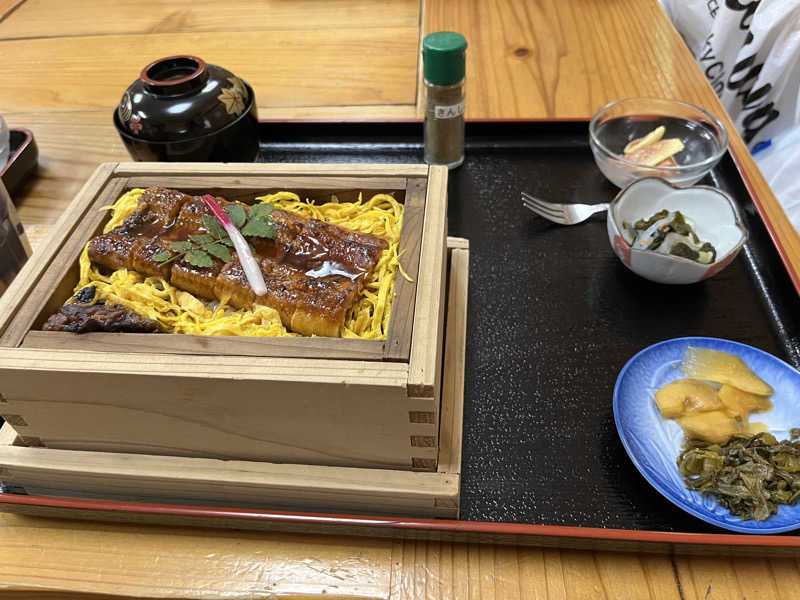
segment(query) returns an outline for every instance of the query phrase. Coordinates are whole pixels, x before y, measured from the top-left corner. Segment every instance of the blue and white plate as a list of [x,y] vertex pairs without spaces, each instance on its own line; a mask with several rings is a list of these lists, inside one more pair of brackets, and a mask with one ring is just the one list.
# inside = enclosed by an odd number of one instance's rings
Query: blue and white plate
[[800,504],[793,506],[780,505],[777,513],[765,521],[742,520],[719,505],[713,497],[702,495],[685,487],[676,463],[684,440],[683,431],[676,421],[662,419],[654,399],[654,392],[667,383],[685,377],[678,367],[688,346],[708,348],[738,355],[759,376],[776,390],[771,399],[775,407],[768,412],[751,414],[751,421],[765,423],[778,440],[788,439],[790,427],[800,427],[800,373],[785,362],[765,352],[744,344],[715,338],[693,337],[668,340],[648,347],[633,357],[621,371],[614,390],[613,405],[616,424],[621,440],[632,461],[647,480],[671,502],[695,516],[711,524],[738,532],[764,534],[778,533],[800,528]]

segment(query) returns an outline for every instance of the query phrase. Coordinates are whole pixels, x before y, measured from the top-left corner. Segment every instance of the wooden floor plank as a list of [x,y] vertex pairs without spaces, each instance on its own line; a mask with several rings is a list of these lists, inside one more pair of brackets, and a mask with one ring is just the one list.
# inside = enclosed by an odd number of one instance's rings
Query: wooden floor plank
[[[115,0],[112,8],[106,0],[28,0],[18,8],[14,17],[0,24],[0,40],[50,37],[125,34],[274,30],[353,29],[365,29],[371,27],[405,27],[418,28],[420,5],[419,0],[294,0],[229,0],[225,2],[198,2],[194,0],[171,0],[167,2],[142,2],[138,0]],[[0,0],[0,17],[8,9],[22,0]]]
[[342,29],[256,32],[219,32],[198,42],[198,35],[190,33],[77,37],[0,41],[0,55],[15,58],[0,65],[0,113],[28,110],[60,110],[113,109],[124,91],[146,64],[161,57],[185,53],[190,50],[208,62],[223,66],[250,83],[254,89],[259,106],[335,106],[415,103],[418,32],[417,27],[385,27],[355,31]]
[[[48,598],[48,590],[117,595],[135,598],[178,598],[182,599],[295,597],[302,596],[387,598],[389,594],[389,573],[387,569],[391,555],[391,541],[378,539],[277,534],[170,527],[159,528],[125,524],[106,524],[37,518],[0,514],[3,543],[0,552],[0,578],[4,594],[19,589],[38,589],[41,595],[31,597]],[[81,545],[80,553],[73,549],[77,539]]]

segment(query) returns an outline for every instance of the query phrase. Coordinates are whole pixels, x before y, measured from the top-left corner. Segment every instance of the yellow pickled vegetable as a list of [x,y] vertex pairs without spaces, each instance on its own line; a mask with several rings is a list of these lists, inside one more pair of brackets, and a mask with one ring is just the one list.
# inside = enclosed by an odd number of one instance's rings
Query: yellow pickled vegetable
[[751,412],[761,412],[772,408],[772,403],[768,397],[743,391],[728,384],[724,384],[720,389],[718,394],[726,413],[735,418],[746,419]]
[[658,390],[655,394],[655,400],[663,418],[674,418],[686,414],[721,409],[722,403],[716,390],[706,382],[689,379],[680,379],[667,384]]
[[769,396],[774,392],[773,388],[751,370],[740,357],[731,354],[710,349],[689,346],[686,351],[680,368],[687,377],[706,380],[730,385],[743,391],[764,396]]
[[739,432],[739,428],[737,420],[729,416],[723,410],[716,410],[705,412],[693,413],[679,418],[678,422],[684,430],[685,434],[690,438],[703,440],[711,443],[722,444],[726,443],[734,434]]

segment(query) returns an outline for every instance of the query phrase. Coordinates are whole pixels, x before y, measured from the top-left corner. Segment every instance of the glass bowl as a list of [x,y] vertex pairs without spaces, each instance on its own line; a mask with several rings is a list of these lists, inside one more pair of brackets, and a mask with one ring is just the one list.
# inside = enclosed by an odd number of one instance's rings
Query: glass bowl
[[[599,169],[615,185],[622,188],[636,180],[646,177],[658,177],[680,186],[688,186],[697,182],[717,164],[726,150],[728,143],[728,132],[720,120],[701,108],[681,101],[651,98],[632,98],[615,101],[601,108],[593,117],[589,126],[590,146]],[[673,156],[677,166],[648,166],[628,160],[622,154],[623,148],[632,140],[642,137],[663,124],[666,130],[663,139],[678,138],[684,143],[684,149]]]

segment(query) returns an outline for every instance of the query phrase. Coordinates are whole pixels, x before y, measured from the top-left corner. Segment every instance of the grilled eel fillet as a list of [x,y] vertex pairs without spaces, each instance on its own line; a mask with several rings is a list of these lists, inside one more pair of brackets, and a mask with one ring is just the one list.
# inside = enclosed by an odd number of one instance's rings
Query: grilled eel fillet
[[[198,268],[181,259],[167,264],[158,264],[151,257],[169,248],[170,242],[187,240],[190,235],[208,232],[202,222],[202,214],[212,214],[201,197],[192,197],[177,191],[157,187],[148,189],[140,196],[138,208],[120,227],[89,240],[88,252],[90,261],[113,270],[128,268],[147,276],[161,275],[173,285],[205,299],[224,300],[236,308],[251,308],[256,302],[277,309],[283,323],[288,329],[301,334],[336,337],[340,335],[347,309],[353,304],[388,243],[372,235],[348,231],[340,227],[277,209],[271,215],[277,231],[276,239],[249,238],[266,283],[267,294],[256,299],[236,254],[231,262],[225,263],[217,259],[212,267]],[[220,199],[223,206],[231,203]]]

